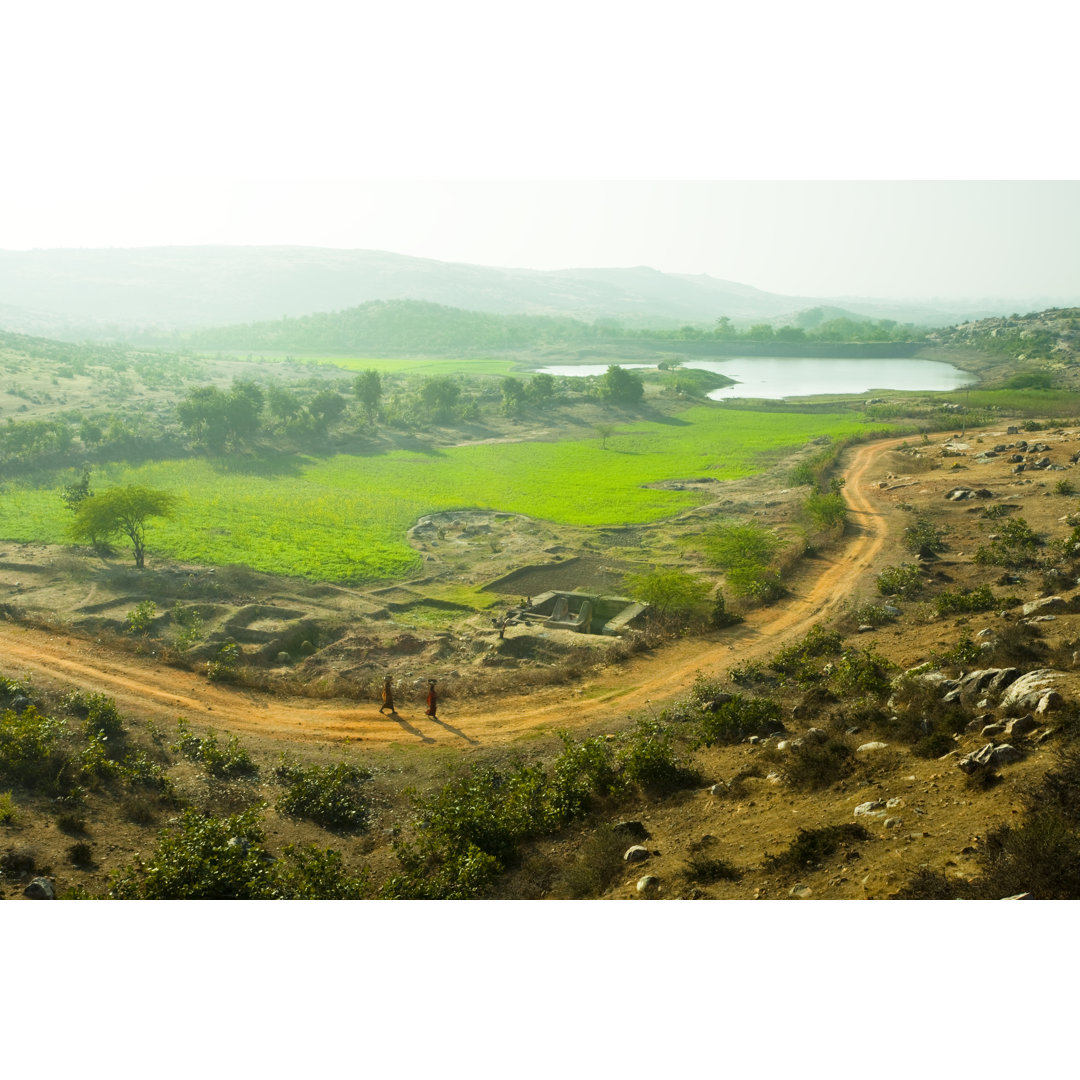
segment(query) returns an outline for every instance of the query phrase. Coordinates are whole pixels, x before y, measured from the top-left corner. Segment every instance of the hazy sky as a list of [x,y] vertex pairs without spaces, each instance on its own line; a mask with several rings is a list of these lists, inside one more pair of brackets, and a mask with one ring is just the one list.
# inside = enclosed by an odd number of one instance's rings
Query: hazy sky
[[790,294],[919,297],[1049,297],[1080,302],[1080,169],[1073,140],[1071,44],[1076,17],[1040,0],[1016,9],[912,1],[897,15],[838,0],[818,5],[771,3],[749,13],[675,1],[660,7],[631,0],[513,5],[471,0],[452,5],[406,0],[393,4],[202,2],[161,6],[105,0],[98,4],[25,5],[0,19],[11,48],[0,71],[5,167],[0,170],[0,248],[232,244],[299,244],[380,249],[452,261],[537,268],[649,265],[665,271],[708,274]]

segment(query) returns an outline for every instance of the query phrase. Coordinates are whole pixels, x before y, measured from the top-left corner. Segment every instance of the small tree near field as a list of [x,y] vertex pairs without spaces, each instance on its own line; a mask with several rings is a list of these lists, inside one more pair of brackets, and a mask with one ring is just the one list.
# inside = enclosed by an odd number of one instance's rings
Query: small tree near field
[[171,493],[130,485],[122,488],[112,488],[84,499],[79,505],[70,532],[73,540],[97,543],[106,538],[122,535],[131,540],[136,566],[140,569],[144,568],[146,524],[150,518],[169,516],[174,509],[177,501]]
[[705,610],[707,599],[713,587],[708,580],[680,570],[655,570],[648,573],[625,575],[624,586],[634,599],[648,604],[662,616],[683,616],[701,613]]

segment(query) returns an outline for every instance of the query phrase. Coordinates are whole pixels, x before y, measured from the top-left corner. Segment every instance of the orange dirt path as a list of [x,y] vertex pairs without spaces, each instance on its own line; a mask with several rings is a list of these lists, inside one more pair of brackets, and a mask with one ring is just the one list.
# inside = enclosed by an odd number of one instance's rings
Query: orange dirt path
[[282,697],[208,683],[203,677],[141,657],[115,652],[87,639],[0,622],[0,664],[6,674],[108,694],[124,712],[172,724],[179,716],[229,732],[257,734],[285,741],[364,742],[367,748],[413,743],[461,747],[498,745],[538,730],[570,730],[618,721],[650,704],[659,705],[685,692],[698,671],[712,676],[738,663],[769,656],[788,640],[802,635],[816,622],[837,615],[853,583],[869,569],[885,542],[886,526],[865,485],[865,478],[880,456],[905,440],[899,438],[863,445],[853,453],[847,470],[848,531],[842,546],[827,559],[811,560],[785,603],[750,613],[745,622],[716,634],[712,640],[684,640],[633,659],[576,687],[558,687],[472,702],[447,702],[445,719],[424,717],[422,703],[403,707],[403,714],[395,718],[379,714],[377,701],[360,705]]

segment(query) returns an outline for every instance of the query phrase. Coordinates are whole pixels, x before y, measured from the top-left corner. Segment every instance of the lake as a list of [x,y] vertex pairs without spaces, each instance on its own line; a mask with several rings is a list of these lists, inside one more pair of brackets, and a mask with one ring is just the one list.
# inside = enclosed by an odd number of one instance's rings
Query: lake
[[[722,374],[736,381],[736,385],[711,391],[707,397],[716,400],[736,397],[774,399],[815,395],[860,394],[875,390],[942,391],[956,390],[975,383],[978,378],[948,363],[908,358],[876,359],[736,357],[722,360],[687,360],[683,366]],[[580,364],[576,365],[555,365],[539,369],[541,373],[563,376],[600,376],[607,370],[608,364]],[[622,364],[627,369],[656,369],[655,364]]]

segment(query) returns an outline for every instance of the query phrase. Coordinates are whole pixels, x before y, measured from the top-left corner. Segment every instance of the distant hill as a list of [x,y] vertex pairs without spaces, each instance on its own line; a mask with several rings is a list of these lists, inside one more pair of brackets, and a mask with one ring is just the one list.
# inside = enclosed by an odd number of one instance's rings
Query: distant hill
[[571,317],[585,322],[614,321],[631,328],[671,328],[686,324],[710,324],[723,315],[742,325],[820,306],[840,307],[859,316],[938,326],[990,312],[959,311],[864,300],[841,301],[781,295],[703,275],[668,274],[647,267],[545,271],[476,266],[374,251],[295,247],[250,247],[209,246],[120,249],[50,249],[30,251],[0,251],[0,328],[67,339],[120,337],[150,341],[172,331],[271,320],[356,307],[372,300],[413,299],[483,313]]
[[201,330],[177,335],[175,343],[197,350],[249,350],[265,352],[331,353],[348,351],[373,354],[409,351],[427,354],[454,351],[489,351],[516,350],[557,346],[571,347],[601,341],[610,335],[604,328],[568,318],[528,315],[504,315],[462,310],[424,301],[408,300],[374,300],[339,312],[310,314],[292,318]]
[[997,317],[967,322],[933,331],[926,336],[930,344],[973,349],[1000,357],[1015,364],[1028,364],[1032,366],[1061,365],[1071,368],[1080,364],[1080,308],[1052,308],[1044,311],[1006,317]]

